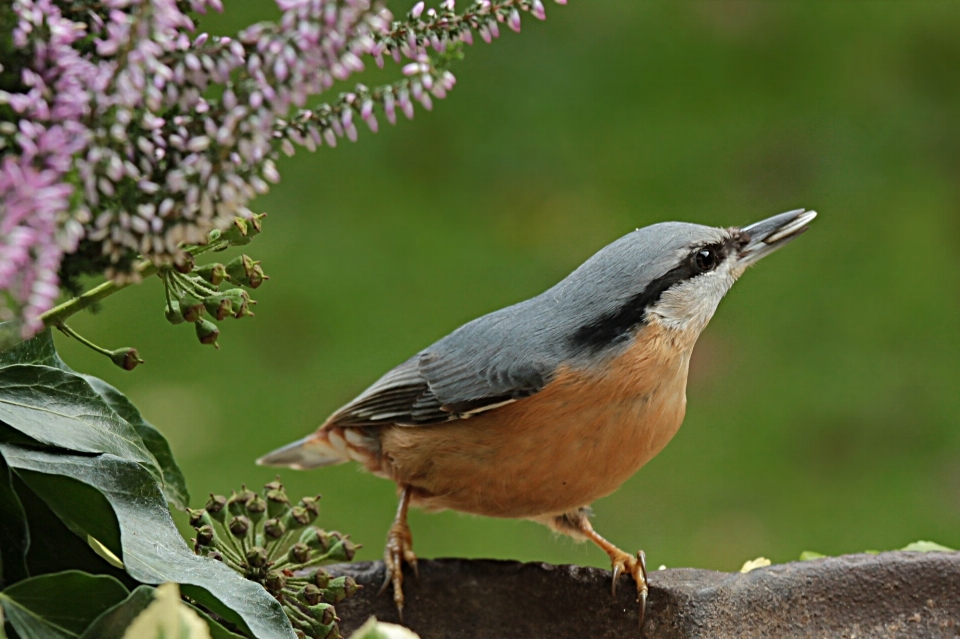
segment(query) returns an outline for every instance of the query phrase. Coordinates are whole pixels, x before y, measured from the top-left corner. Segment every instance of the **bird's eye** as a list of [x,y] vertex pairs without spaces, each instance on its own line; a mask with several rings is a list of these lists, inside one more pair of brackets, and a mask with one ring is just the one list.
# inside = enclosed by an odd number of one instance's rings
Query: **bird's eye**
[[700,272],[706,272],[714,270],[718,264],[718,258],[717,253],[712,249],[706,248],[698,251],[694,257],[694,264]]

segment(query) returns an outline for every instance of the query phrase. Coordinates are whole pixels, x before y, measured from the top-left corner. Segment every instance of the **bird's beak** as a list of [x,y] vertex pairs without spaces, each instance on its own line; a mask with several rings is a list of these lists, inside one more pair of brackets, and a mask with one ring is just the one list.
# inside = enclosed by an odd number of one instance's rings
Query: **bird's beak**
[[745,267],[754,263],[785,245],[807,230],[809,224],[818,214],[814,211],[807,211],[802,208],[777,215],[745,227],[740,230],[750,237],[739,251],[738,266]]

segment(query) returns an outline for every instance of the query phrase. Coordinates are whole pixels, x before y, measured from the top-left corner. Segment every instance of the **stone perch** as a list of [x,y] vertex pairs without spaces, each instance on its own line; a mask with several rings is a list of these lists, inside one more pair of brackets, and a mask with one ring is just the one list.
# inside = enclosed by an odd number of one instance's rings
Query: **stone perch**
[[[684,568],[650,572],[650,593],[644,639],[849,638],[957,638],[960,634],[960,552],[896,552],[861,554],[776,565],[743,574]],[[640,637],[635,591],[624,577],[615,599],[610,593],[610,572],[596,568],[489,560],[440,559],[419,561],[419,582],[410,573],[405,583],[407,598],[403,622],[425,639],[632,639]],[[382,621],[399,621],[390,594],[377,595],[385,575],[382,561],[331,566],[331,574],[353,576],[364,589],[336,606],[344,635],[348,636],[372,614]]]

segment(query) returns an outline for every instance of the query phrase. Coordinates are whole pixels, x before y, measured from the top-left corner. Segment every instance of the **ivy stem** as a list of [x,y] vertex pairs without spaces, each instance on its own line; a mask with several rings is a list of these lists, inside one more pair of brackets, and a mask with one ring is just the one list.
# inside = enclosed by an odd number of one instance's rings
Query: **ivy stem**
[[92,342],[75,331],[64,323],[61,322],[55,326],[66,335],[76,340],[90,348],[96,352],[112,358],[113,354],[112,352],[97,345]]
[[[86,309],[112,294],[136,282],[133,281],[120,283],[110,280],[99,285],[68,301],[63,303],[41,315],[40,318],[46,327],[61,327],[66,319],[80,311]],[[160,269],[150,261],[143,261],[135,267],[135,271],[142,279],[156,274]],[[72,336],[83,341],[75,332]]]

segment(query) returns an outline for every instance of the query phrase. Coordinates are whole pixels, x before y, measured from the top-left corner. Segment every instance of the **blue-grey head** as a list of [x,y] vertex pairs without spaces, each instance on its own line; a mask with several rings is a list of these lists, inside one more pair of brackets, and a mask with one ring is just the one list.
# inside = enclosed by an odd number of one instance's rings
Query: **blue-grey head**
[[638,229],[603,248],[569,276],[548,291],[530,301],[525,313],[527,320],[538,311],[550,315],[552,326],[544,328],[554,339],[565,336],[567,351],[594,352],[614,346],[634,334],[637,328],[652,323],[698,335],[709,321],[724,295],[748,267],[798,237],[815,217],[817,212],[801,210],[784,213],[744,227],[719,228],[679,222],[660,223]]

